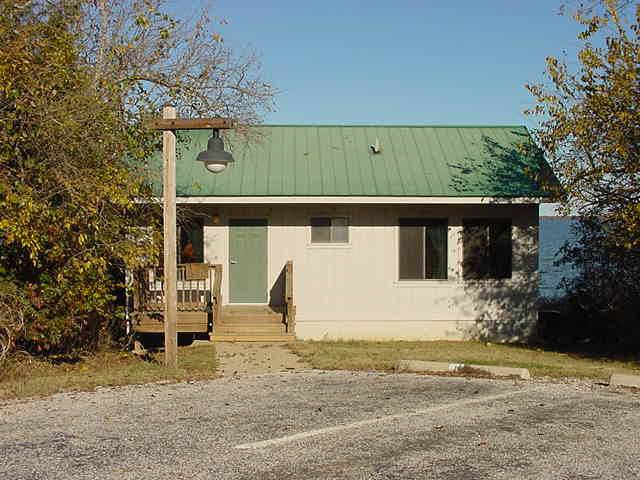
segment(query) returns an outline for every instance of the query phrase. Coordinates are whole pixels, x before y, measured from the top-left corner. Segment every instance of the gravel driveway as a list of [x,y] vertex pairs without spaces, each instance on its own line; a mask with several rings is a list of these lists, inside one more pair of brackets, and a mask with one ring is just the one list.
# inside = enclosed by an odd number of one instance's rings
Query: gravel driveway
[[0,404],[0,479],[205,479],[310,479],[348,478],[352,479],[421,478],[479,479],[640,478],[640,395],[610,390],[582,382],[563,383],[503,381],[369,373],[307,371],[168,385],[152,385],[101,390],[93,393],[62,394],[41,400]]

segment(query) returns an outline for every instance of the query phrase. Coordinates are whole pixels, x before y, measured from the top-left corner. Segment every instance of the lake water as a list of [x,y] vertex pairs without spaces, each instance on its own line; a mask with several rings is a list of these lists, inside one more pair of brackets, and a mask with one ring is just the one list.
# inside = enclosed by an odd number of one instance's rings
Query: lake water
[[548,297],[560,294],[563,291],[559,288],[559,284],[563,277],[571,278],[575,274],[569,265],[565,265],[555,266],[556,255],[565,242],[574,240],[571,231],[571,227],[575,220],[568,217],[540,217],[539,242],[539,264],[540,280],[539,289],[540,295]]

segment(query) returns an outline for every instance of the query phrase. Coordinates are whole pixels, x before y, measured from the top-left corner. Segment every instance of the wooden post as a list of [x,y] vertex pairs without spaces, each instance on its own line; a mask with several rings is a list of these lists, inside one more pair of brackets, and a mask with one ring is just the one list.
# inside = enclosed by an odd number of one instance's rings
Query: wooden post
[[213,313],[214,328],[221,323],[221,311],[222,297],[221,292],[222,272],[222,268],[223,268],[221,264],[215,264],[213,267],[214,276],[213,279],[212,291]]
[[[174,130],[163,130],[163,217],[164,249],[164,281],[165,291],[164,314],[165,366],[173,368],[177,367],[177,262],[176,255],[177,251],[176,240],[176,139]],[[163,108],[163,119],[176,119],[176,108],[168,106]]]
[[293,296],[293,261],[287,261],[285,265],[285,296],[284,300],[285,304],[286,328],[287,333],[295,333],[295,319],[296,309]]

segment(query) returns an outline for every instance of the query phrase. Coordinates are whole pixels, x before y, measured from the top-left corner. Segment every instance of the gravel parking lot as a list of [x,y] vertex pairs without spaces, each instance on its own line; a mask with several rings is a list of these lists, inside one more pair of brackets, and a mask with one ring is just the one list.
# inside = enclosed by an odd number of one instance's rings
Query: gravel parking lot
[[640,395],[578,381],[565,383],[523,382],[369,373],[304,371],[169,385],[153,385],[108,389],[90,393],[61,394],[45,399],[0,404],[0,478],[5,479],[205,479],[285,479],[297,478],[402,479],[426,478],[479,479],[640,478]]

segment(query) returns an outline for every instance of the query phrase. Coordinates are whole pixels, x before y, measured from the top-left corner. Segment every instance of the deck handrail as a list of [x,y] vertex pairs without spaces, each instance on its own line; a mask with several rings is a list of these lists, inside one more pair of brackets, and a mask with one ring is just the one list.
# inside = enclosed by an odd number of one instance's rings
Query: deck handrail
[[[177,268],[178,302],[177,306],[179,311],[200,311],[209,310],[212,299],[212,291],[214,284],[214,276],[215,265],[205,264],[179,264]],[[153,266],[140,269],[134,275],[134,311],[164,312],[165,286],[163,268],[158,266]],[[206,272],[202,274],[201,268],[206,265]]]
[[285,277],[284,302],[284,316],[287,332],[292,334],[295,330],[295,319],[296,309],[294,301],[293,282],[293,261],[290,260],[286,262],[284,271]]

